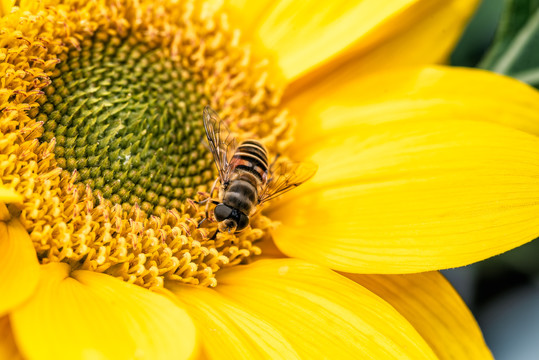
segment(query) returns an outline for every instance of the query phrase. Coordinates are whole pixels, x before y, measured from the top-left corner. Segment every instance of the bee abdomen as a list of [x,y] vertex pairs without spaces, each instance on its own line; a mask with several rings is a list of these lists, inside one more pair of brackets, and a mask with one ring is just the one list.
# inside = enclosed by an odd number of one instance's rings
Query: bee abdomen
[[259,142],[255,140],[246,140],[237,148],[233,157],[234,168],[243,170],[253,174],[261,182],[265,182],[266,175],[268,168],[267,152],[264,146]]

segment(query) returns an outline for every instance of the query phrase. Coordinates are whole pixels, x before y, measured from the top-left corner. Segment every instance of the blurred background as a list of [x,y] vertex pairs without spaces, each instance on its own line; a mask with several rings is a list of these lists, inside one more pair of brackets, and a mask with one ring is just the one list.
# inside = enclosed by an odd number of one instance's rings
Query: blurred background
[[[539,241],[536,240],[509,252],[466,267],[442,271],[459,292],[474,314],[480,325],[487,342],[497,360],[539,360]],[[539,88],[539,0],[484,0],[451,57],[451,64],[455,66],[478,67],[510,75]]]

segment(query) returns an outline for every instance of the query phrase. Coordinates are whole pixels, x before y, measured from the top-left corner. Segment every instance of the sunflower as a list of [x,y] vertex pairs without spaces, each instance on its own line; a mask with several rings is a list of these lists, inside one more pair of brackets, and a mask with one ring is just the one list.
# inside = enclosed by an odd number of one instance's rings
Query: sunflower
[[[481,71],[430,65],[444,61],[476,4],[469,1],[366,1],[357,3],[275,2],[115,1],[20,1],[3,1],[1,25],[0,148],[0,356],[7,358],[253,358],[492,358],[473,317],[453,289],[436,270],[468,264],[519,246],[539,235],[539,121],[539,93],[515,80]],[[314,178],[252,219],[250,227],[238,235],[215,233],[215,221],[199,225],[205,210],[196,202],[205,196],[216,175],[211,156],[203,144],[202,110],[207,104],[217,111],[239,139],[257,138],[274,154],[312,160],[320,166]]]

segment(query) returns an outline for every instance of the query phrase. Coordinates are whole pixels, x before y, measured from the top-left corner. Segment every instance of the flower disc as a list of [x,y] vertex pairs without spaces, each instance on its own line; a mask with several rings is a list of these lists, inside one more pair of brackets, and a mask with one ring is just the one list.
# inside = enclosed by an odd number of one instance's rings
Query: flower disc
[[278,112],[279,93],[269,84],[260,64],[253,63],[247,49],[239,45],[239,33],[229,30],[226,15],[216,14],[205,2],[155,3],[151,1],[126,1],[107,4],[74,1],[52,2],[26,2],[1,20],[4,59],[0,127],[5,136],[0,145],[9,156],[0,165],[2,182],[23,196],[23,202],[9,206],[10,213],[19,218],[29,233],[41,263],[66,262],[74,268],[103,272],[145,287],[162,287],[165,280],[176,280],[184,283],[215,286],[215,274],[220,268],[245,262],[262,251],[252,243],[264,237],[272,222],[261,216],[251,220],[252,228],[237,235],[216,233],[216,223],[207,221],[202,228],[197,225],[205,217],[204,209],[191,200],[208,189],[216,175],[211,155],[203,143],[202,108],[207,105],[217,110],[239,139],[259,138],[274,154],[289,145],[292,127],[286,116]]

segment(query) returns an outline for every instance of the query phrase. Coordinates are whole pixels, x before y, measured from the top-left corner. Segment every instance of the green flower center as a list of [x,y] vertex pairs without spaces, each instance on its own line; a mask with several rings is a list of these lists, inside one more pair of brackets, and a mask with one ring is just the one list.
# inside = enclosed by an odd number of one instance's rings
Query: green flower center
[[162,48],[145,45],[132,38],[107,37],[101,33],[82,43],[81,50],[70,50],[51,77],[52,82],[45,90],[48,101],[42,105],[38,120],[44,120],[44,132],[41,141],[56,141],[54,152],[60,167],[66,170],[78,172],[77,180],[81,181],[110,201],[121,204],[128,210],[137,203],[147,213],[161,213],[164,209],[179,208],[183,200],[194,195],[214,178],[213,162],[209,153],[203,144],[202,108],[208,101],[203,94],[202,82],[196,74],[182,67],[180,63],[173,60]]

